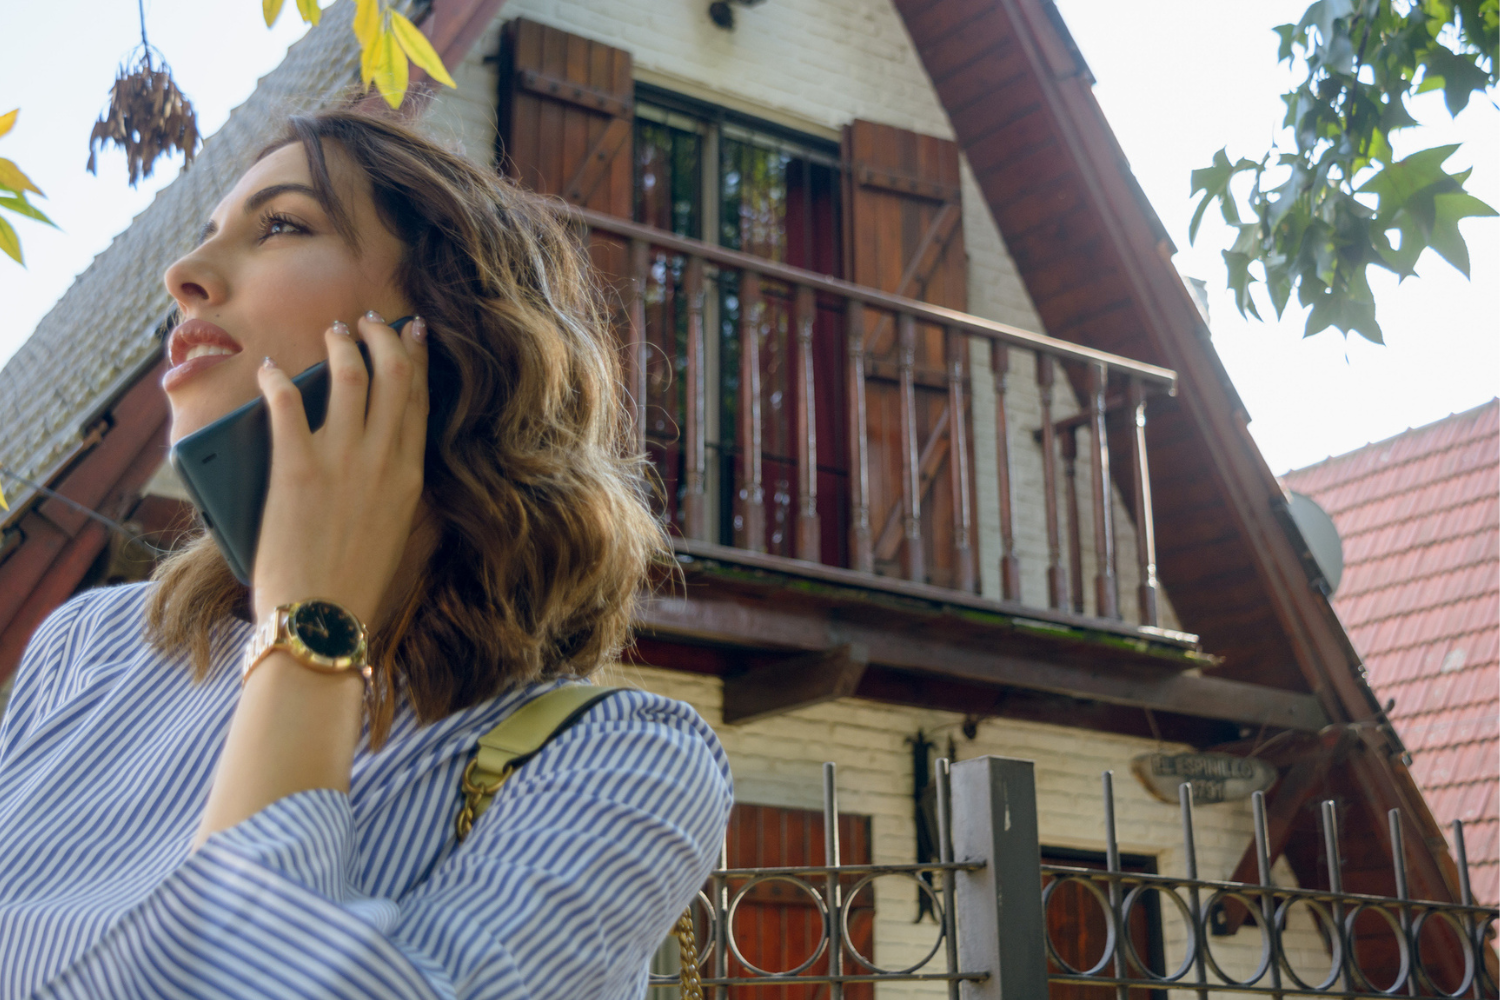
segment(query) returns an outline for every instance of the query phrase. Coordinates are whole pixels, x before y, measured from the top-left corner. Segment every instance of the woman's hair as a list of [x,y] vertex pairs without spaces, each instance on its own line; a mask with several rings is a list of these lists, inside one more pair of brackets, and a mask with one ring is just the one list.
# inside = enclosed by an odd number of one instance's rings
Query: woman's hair
[[[420,721],[428,723],[521,684],[559,676],[586,676],[623,647],[650,568],[670,553],[663,528],[650,511],[646,462],[633,443],[615,346],[585,250],[558,218],[557,206],[419,135],[408,126],[351,109],[290,118],[286,135],[259,155],[299,142],[307,154],[315,190],[337,231],[353,242],[351,212],[332,188],[324,150],[337,148],[368,176],[381,222],[405,245],[395,280],[430,329],[430,405],[423,499],[439,534],[430,560],[395,614],[370,635],[375,679],[370,719],[372,744],[378,747],[389,729],[397,697],[404,692]],[[190,651],[195,677],[207,676],[213,627],[245,604],[246,590],[235,580],[211,538],[202,534],[158,567],[147,619],[152,643],[167,652]]]

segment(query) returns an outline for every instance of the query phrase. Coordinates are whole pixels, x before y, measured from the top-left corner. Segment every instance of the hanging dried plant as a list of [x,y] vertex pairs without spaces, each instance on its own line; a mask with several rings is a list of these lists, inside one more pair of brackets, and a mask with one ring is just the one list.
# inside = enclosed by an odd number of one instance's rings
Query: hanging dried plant
[[136,186],[139,178],[151,176],[155,161],[175,149],[184,153],[184,168],[192,162],[200,142],[195,113],[191,103],[178,88],[165,61],[159,58],[153,65],[151,47],[143,45],[143,55],[130,67],[122,66],[113,86],[108,110],[95,125],[90,138],[89,172],[96,173],[96,149],[108,140],[124,148],[129,166],[131,187]]

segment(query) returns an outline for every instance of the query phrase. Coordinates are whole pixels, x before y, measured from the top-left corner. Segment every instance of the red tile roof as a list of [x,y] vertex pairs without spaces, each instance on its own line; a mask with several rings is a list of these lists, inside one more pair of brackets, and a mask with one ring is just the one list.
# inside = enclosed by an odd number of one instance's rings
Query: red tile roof
[[1333,604],[1367,667],[1370,683],[1382,701],[1396,700],[1389,717],[1413,756],[1412,772],[1440,823],[1463,818],[1475,895],[1487,903],[1500,902],[1500,399],[1284,476],[1286,487],[1315,499],[1332,517],[1343,539],[1345,567]]

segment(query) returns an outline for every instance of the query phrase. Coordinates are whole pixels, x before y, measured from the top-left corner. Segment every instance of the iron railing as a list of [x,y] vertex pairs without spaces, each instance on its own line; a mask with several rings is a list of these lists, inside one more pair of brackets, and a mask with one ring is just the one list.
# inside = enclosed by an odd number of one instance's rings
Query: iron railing
[[[1459,997],[1494,1000],[1498,995],[1490,943],[1500,910],[1473,902],[1461,821],[1452,827],[1462,901],[1455,903],[1409,899],[1400,814],[1389,814],[1396,896],[1386,897],[1343,890],[1335,803],[1323,802],[1324,851],[1331,882],[1327,890],[1276,886],[1271,878],[1264,798],[1256,792],[1252,804],[1259,877],[1255,884],[1203,879],[1198,873],[1191,787],[1179,786],[1185,872],[1174,876],[1123,871],[1116,835],[1112,772],[1103,773],[1104,869],[1041,864],[1032,762],[985,757],[953,764],[936,762],[940,861],[908,865],[841,865],[835,768],[830,762],[823,767],[825,854],[823,866],[717,869],[697,901],[698,956],[706,996],[725,998],[727,988],[827,984],[829,1000],[840,1000],[847,983],[946,983],[947,996],[994,1000],[1041,1000],[1050,983],[1088,985],[1126,1000],[1132,991],[1189,990],[1201,998],[1223,993],[1353,998],[1414,997],[1435,1000]],[[885,968],[853,946],[849,933],[852,902],[867,885],[884,876],[908,879],[927,900],[937,921],[937,936],[921,960],[900,968]],[[791,969],[757,968],[736,939],[738,907],[756,886],[773,882],[791,885],[813,900],[822,925],[821,938],[805,959]],[[1076,966],[1067,960],[1077,942],[1056,942],[1046,928],[1048,907],[1070,885],[1094,901],[1106,935],[1098,955]],[[1210,944],[1214,911],[1226,905],[1243,906],[1260,936],[1259,963],[1243,977],[1226,970]],[[1158,908],[1177,915],[1186,933],[1175,968],[1157,968],[1124,930],[1153,895]],[[1397,973],[1385,984],[1361,964],[1358,923],[1368,913],[1381,923],[1396,943]],[[1298,907],[1308,912],[1314,929],[1300,932],[1327,955],[1327,969],[1309,977],[1288,956],[1291,916]],[[652,987],[673,987],[677,976],[652,975]],[[1434,941],[1436,927],[1447,927],[1447,942]],[[810,972],[826,956],[827,972]],[[1447,945],[1434,963],[1433,944]]]

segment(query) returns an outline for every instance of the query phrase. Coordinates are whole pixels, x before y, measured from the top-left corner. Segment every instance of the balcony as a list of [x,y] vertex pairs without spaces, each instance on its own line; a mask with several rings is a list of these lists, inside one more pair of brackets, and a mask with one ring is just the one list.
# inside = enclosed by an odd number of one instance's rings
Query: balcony
[[[870,590],[1149,641],[1184,651],[1196,647],[1195,637],[1159,628],[1154,536],[1145,431],[1149,402],[1175,391],[1175,372],[604,215],[575,209],[605,272],[617,276],[635,428],[662,482],[657,501],[683,562],[708,561],[774,577]],[[976,461],[970,378],[976,342],[993,382],[993,464]],[[989,596],[981,596],[977,512],[981,501],[998,512],[998,565]],[[1045,525],[1045,567],[1024,564],[1016,530],[1018,515],[1039,509]],[[1123,614],[1118,576],[1117,518],[1128,518],[1135,587]],[[1021,489],[1015,461],[1022,448],[1040,455],[1040,488]],[[1024,407],[1007,404],[1014,370],[1035,378]],[[1077,412],[1054,413],[1058,399],[1075,397],[1059,383],[1079,388]],[[1024,597],[1022,577],[1046,581]],[[1112,469],[1111,435],[1125,463]],[[1036,422],[1016,426],[1019,410]],[[977,465],[994,472],[977,483]]]

